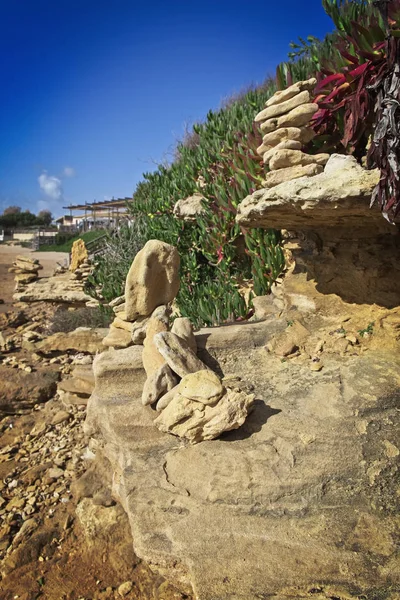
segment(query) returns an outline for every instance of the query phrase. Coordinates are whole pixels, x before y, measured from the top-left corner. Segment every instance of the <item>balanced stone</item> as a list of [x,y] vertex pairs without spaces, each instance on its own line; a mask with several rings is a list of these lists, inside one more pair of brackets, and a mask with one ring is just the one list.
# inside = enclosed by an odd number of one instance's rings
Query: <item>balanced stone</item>
[[261,111],[255,118],[255,122],[260,122],[283,115],[289,112],[295,108],[304,104],[310,103],[311,97],[309,91],[304,91],[281,103],[270,106]]
[[[315,136],[314,132],[311,128],[307,127],[282,127],[270,133],[267,133],[263,138],[263,145],[273,147],[284,140],[292,140],[299,141],[303,144],[307,143],[312,140]],[[261,150],[261,146],[260,148],[257,150]],[[267,150],[271,148],[267,148]]]
[[186,342],[194,353],[198,352],[197,351],[197,345],[195,337],[193,331],[193,327],[191,322],[189,318],[185,317],[180,317],[175,319],[173,324],[171,330],[174,333]]
[[284,140],[263,154],[263,160],[265,164],[268,164],[270,160],[278,150],[284,149],[301,150],[303,144],[299,141],[293,140]]
[[163,332],[155,335],[154,338],[155,344],[158,350],[165,360],[176,374],[182,377],[190,373],[193,373],[208,368],[196,355],[191,349],[187,342],[186,342],[175,334],[171,332]]
[[154,338],[156,334],[168,331],[168,326],[163,320],[152,316],[148,322],[146,330],[146,337],[144,341],[144,347],[142,357],[145,370],[148,377],[161,368],[166,362],[165,360],[158,350],[156,346]]
[[271,132],[277,129],[287,127],[302,127],[308,124],[313,116],[319,109],[317,103],[310,103],[299,106],[288,113],[278,118],[273,118],[261,124],[261,130],[266,133]]
[[175,247],[157,240],[150,240],[136,256],[127,275],[125,290],[127,320],[133,321],[139,316],[149,316],[157,306],[167,304],[173,300],[179,291],[179,272],[180,260],[178,252]]
[[71,258],[70,271],[75,271],[80,265],[86,261],[88,257],[88,253],[84,242],[82,239],[78,239],[73,243],[71,251]]
[[142,396],[142,404],[146,406],[154,403],[163,395],[177,386],[178,379],[167,364],[165,363],[150,375],[147,379],[144,386]]
[[224,388],[218,376],[213,372],[209,370],[203,370],[187,375],[182,379],[179,385],[179,394],[188,399],[207,405],[212,405],[216,404],[223,394]]
[[304,166],[312,164],[320,164],[324,165],[328,161],[330,154],[325,154],[309,155],[299,150],[289,149],[280,149],[272,156],[269,162],[269,166],[271,170],[276,170],[284,168],[293,167],[299,165]]
[[267,173],[262,183],[265,188],[271,188],[288,181],[302,177],[310,177],[322,173],[323,167],[314,163],[309,165],[302,166],[300,165],[281,169]]
[[277,91],[265,104],[266,108],[284,102],[295,96],[304,90],[308,91],[312,91],[315,87],[317,81],[315,78],[311,78],[311,79],[299,82],[297,82],[285,89]]
[[244,423],[254,400],[254,395],[248,395],[241,391],[236,391],[228,389],[224,396],[213,406],[207,406],[177,394],[174,398],[155,420],[156,425],[160,431],[167,432],[190,441],[194,444],[206,440],[214,439],[226,431],[236,429]]

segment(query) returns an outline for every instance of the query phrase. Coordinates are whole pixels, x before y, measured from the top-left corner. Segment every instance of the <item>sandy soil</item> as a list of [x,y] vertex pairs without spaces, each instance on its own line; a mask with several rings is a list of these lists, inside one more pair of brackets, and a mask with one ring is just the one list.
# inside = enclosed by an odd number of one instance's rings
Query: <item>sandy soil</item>
[[34,252],[29,249],[18,246],[10,246],[0,244],[0,298],[5,302],[0,305],[0,313],[9,312],[12,308],[12,296],[15,287],[14,274],[7,271],[11,266],[17,255],[27,255],[39,260],[43,268],[39,273],[39,278],[51,276],[58,263],[63,264],[70,259],[68,253],[58,252]]

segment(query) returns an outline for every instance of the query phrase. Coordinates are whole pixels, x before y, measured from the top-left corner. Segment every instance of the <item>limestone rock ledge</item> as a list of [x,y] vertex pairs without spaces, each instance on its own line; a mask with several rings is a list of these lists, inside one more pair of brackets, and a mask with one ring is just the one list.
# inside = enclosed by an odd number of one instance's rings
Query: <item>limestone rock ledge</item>
[[[89,402],[85,429],[98,456],[106,455],[113,467],[113,494],[128,512],[136,553],[164,576],[200,600],[249,600],[259,598],[304,598],[317,592],[317,598],[374,598],[376,591],[388,598],[400,585],[400,568],[395,544],[398,533],[398,458],[399,394],[398,377],[400,358],[391,352],[328,359],[322,372],[313,373],[305,363],[286,362],[266,352],[264,346],[281,325],[275,322],[233,327],[233,340],[241,329],[244,344],[232,344],[227,326],[213,338],[213,330],[200,332],[205,348],[201,359],[217,361],[227,377],[231,372],[254,385],[255,408],[241,429],[223,435],[221,439],[192,446],[171,435],[161,433],[153,424],[157,414],[151,407],[141,405],[141,394],[146,375],[142,365],[142,346],[106,351],[94,359],[95,390]],[[257,344],[248,329],[257,331]]]
[[244,227],[262,227],[284,229],[305,230],[338,227],[347,227],[358,228],[361,223],[364,228],[367,222],[374,227],[374,231],[386,231],[390,226],[383,218],[378,206],[369,207],[372,193],[379,180],[379,170],[368,171],[359,165],[354,157],[335,154],[328,160],[323,173],[310,177],[303,177],[277,185],[271,189],[261,189],[246,197],[238,207],[237,222]]

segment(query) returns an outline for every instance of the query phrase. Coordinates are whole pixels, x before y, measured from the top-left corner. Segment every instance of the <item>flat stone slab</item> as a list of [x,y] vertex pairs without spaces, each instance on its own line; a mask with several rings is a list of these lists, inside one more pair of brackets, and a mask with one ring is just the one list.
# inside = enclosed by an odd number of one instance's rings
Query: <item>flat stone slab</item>
[[[113,494],[123,505],[129,517],[136,553],[167,578],[200,600],[247,600],[265,598],[306,598],[318,588],[321,598],[374,598],[374,589],[388,594],[399,581],[398,559],[396,551],[399,499],[398,493],[399,421],[398,405],[400,398],[398,379],[400,360],[392,352],[345,357],[328,356],[321,372],[313,372],[308,364],[282,360],[259,347],[251,348],[235,348],[235,374],[254,383],[254,409],[240,429],[225,434],[219,439],[192,446],[169,434],[162,433],[154,426],[155,410],[141,405],[141,393],[146,374],[140,364],[140,349],[136,347],[101,355],[95,359],[96,389],[89,402],[86,432],[94,437],[113,466]],[[244,326],[242,339],[249,339]],[[217,334],[210,329],[208,340]],[[225,341],[230,332],[225,328]]]

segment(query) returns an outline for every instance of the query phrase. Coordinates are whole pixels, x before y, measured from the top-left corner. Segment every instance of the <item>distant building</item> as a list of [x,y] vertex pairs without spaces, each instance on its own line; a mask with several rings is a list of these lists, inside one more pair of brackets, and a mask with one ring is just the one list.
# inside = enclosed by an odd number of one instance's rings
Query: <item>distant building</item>
[[[55,220],[58,230],[89,230],[98,227],[117,227],[121,220],[129,219],[129,214],[127,208],[127,202],[132,201],[131,197],[122,199],[114,199],[100,202],[87,203],[79,205],[71,205],[62,208],[70,211],[70,215],[65,215]],[[84,213],[78,216],[72,214],[76,211]]]

